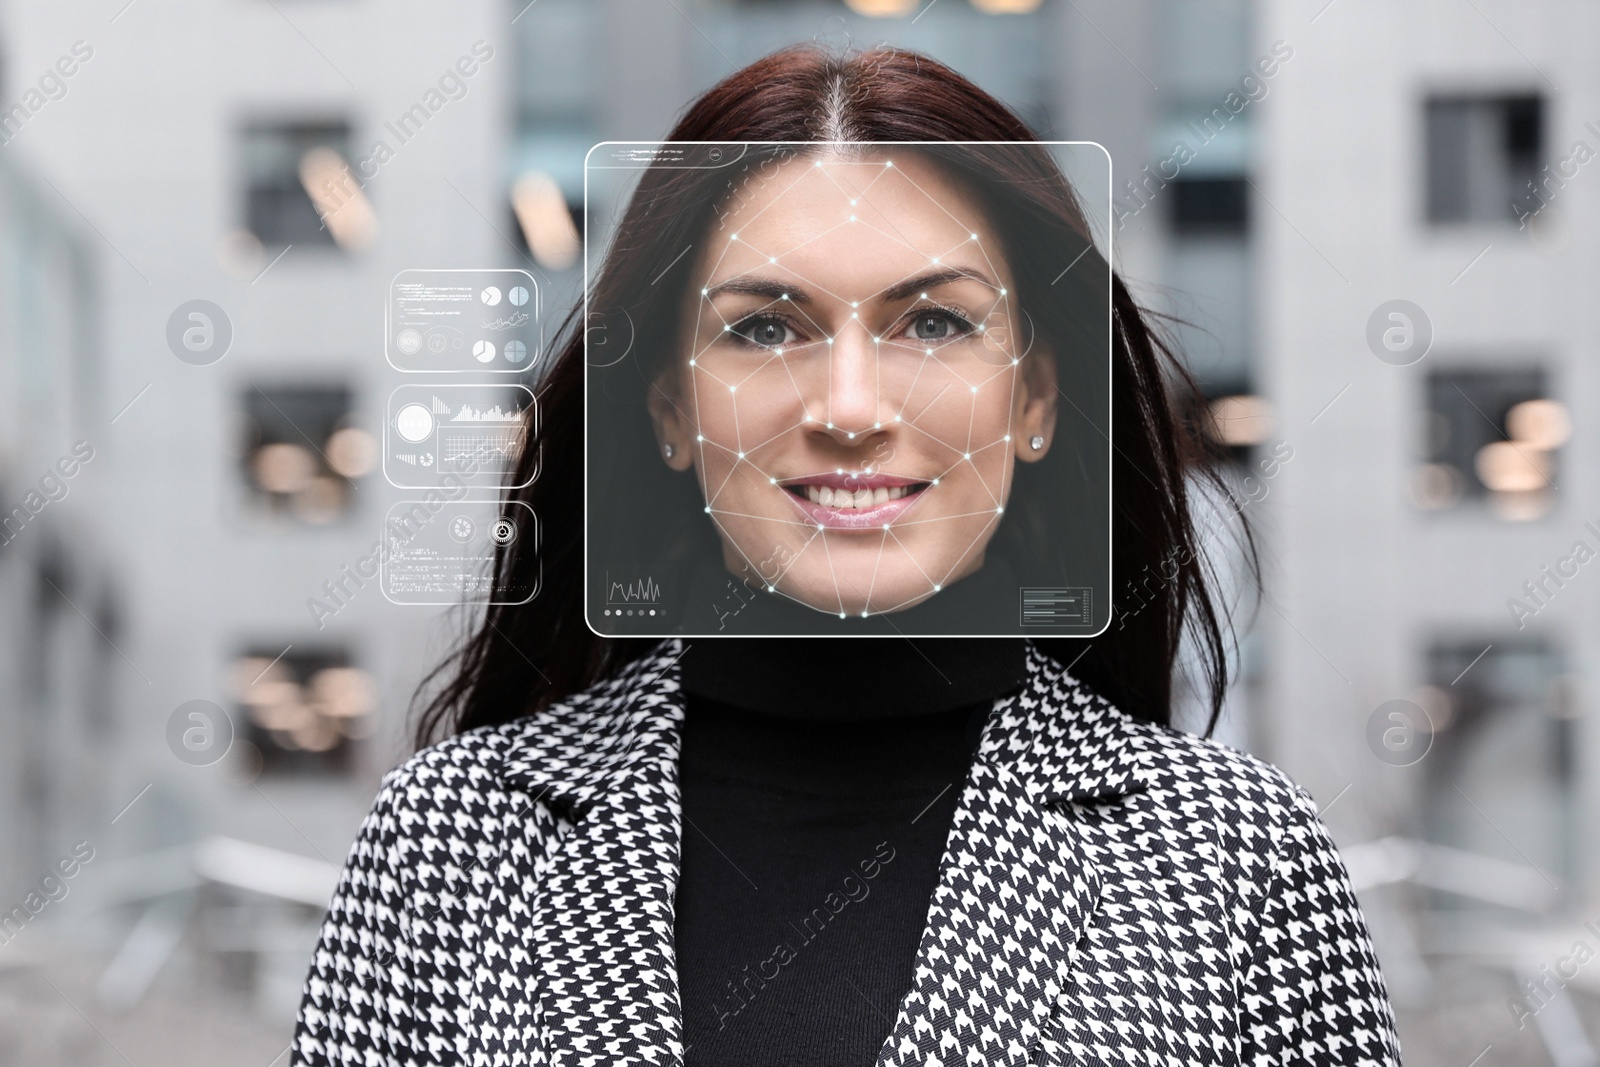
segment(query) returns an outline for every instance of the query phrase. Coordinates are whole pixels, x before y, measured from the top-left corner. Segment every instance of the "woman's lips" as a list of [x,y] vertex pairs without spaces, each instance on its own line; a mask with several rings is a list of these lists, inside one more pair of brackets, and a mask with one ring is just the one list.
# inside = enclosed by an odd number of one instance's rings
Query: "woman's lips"
[[837,474],[804,479],[784,485],[785,493],[814,525],[837,529],[858,529],[881,528],[897,519],[915,504],[930,483],[883,475],[860,476]]

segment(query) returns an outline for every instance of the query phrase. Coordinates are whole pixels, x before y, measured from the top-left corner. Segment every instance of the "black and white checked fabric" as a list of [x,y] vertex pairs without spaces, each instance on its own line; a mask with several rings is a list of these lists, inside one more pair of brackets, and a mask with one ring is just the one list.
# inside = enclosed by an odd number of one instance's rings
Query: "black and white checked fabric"
[[[914,975],[878,1065],[1398,1065],[1400,1052],[1386,990],[1344,868],[1308,796],[1276,769],[1215,743],[1133,720],[1078,683],[1056,662],[1030,646],[1028,686],[995,703],[951,828]],[[680,828],[676,765],[683,706],[676,673],[683,642],[668,640],[614,678],[532,717],[471,731],[417,754],[388,775],[354,846],[326,919],[305,990],[291,1055],[294,1064],[674,1065],[684,1060],[672,936]]]

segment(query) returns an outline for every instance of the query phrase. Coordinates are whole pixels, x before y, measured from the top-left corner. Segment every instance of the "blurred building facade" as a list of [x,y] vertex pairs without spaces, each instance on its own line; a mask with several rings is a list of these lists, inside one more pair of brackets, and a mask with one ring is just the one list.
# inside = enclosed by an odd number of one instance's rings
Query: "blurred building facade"
[[[655,140],[694,93],[773,48],[809,39],[840,48],[886,42],[930,52],[1001,96],[1049,139],[1100,141],[1114,157],[1113,236],[1118,267],[1172,326],[1233,460],[1214,545],[1218,567],[1238,584],[1240,680],[1219,733],[1288,769],[1321,803],[1362,887],[1402,1014],[1409,1063],[1468,1063],[1489,1042],[1511,1062],[1579,1064],[1595,1027],[1593,990],[1530,995],[1517,984],[1563,956],[1598,900],[1592,841],[1600,744],[1582,727],[1597,617],[1576,540],[1600,553],[1593,466],[1571,414],[1600,404],[1584,343],[1594,204],[1582,162],[1546,178],[1582,142],[1600,151],[1600,113],[1581,52],[1592,14],[1533,14],[1500,0],[1463,15],[1449,0],[1337,0],[1319,9],[1281,0],[509,0],[434,6],[413,2],[107,4],[103,11],[13,0],[0,6],[5,101],[20,100],[66,56],[77,60],[3,145],[14,182],[0,285],[45,287],[54,324],[51,385],[5,393],[42,426],[6,453],[7,500],[82,434],[98,448],[86,482],[39,524],[75,558],[68,612],[37,591],[60,564],[38,537],[21,564],[0,545],[6,676],[24,687],[53,658],[64,686],[6,712],[28,743],[9,811],[82,805],[48,832],[63,839],[94,820],[122,883],[169,888],[105,893],[93,931],[117,953],[95,980],[103,1001],[161,987],[127,945],[181,929],[168,970],[227,976],[266,1027],[285,1034],[316,911],[316,870],[338,866],[381,773],[402,756],[410,692],[457,631],[454,620],[356,588],[321,621],[306,606],[372,545],[392,498],[369,449],[393,380],[380,348],[386,286],[405,267],[525,266],[539,278],[551,327],[582,287],[571,253],[583,219],[583,157],[597,140]],[[185,761],[169,740],[173,712],[194,699],[222,707],[239,737],[221,762]],[[222,309],[233,339],[216,361],[179,357],[169,341],[171,319],[198,299]],[[1244,580],[1231,511],[1252,521],[1266,554],[1264,591]],[[22,886],[58,845],[0,830]],[[4,317],[8,375],[38,372],[21,319]],[[440,81],[481,40],[493,51],[469,77]],[[65,636],[47,657],[34,653],[48,610]],[[10,218],[61,235],[21,247]],[[276,896],[251,875],[279,871]]]

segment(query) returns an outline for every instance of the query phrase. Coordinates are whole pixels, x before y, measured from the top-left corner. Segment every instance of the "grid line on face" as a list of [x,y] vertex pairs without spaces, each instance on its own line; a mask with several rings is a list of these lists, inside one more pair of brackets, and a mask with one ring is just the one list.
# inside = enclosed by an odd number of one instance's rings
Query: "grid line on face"
[[[805,604],[777,586],[820,537],[840,617],[847,616],[840,574],[835,567],[827,534],[823,527],[798,518],[779,518],[735,511],[717,507],[717,502],[745,463],[771,484],[776,485],[778,480],[760,467],[750,456],[760,448],[815,421],[794,373],[789,355],[820,344],[831,344],[832,339],[774,346],[779,349],[735,382],[728,382],[700,364],[701,359],[721,338],[715,335],[690,360],[690,375],[695,414],[696,438],[702,473],[702,490],[707,501],[706,511],[723,536],[724,540],[762,580],[769,591]],[[1001,462],[1000,493],[996,494],[981,475],[975,479],[995,505],[994,509],[921,519],[891,521],[883,526],[861,615],[880,614],[920,601],[940,590],[949,577],[987,536],[1003,510],[1000,501],[1005,498],[1010,471],[1009,464]],[[1011,434],[973,448],[977,419],[978,390],[1003,377],[1007,377],[1008,404],[1005,423],[1009,429],[1016,414],[1016,381],[1020,359],[1012,354],[1008,365],[997,366],[994,373],[976,382],[966,382],[958,370],[947,363],[936,354],[941,345],[923,346],[923,357],[918,364],[904,399],[909,402],[929,361],[937,363],[954,379],[968,385],[970,393],[965,445],[959,449],[915,422],[926,414],[953,383],[947,382],[911,420],[904,417],[905,405],[892,421],[908,427],[944,448],[959,452],[962,458],[944,469],[922,492],[930,492],[961,463],[967,463],[977,470],[972,457],[997,445],[1009,444]],[[779,430],[756,445],[746,447],[743,442],[743,429],[739,414],[738,388],[769,367],[774,359],[782,364],[805,414],[799,422]],[[711,276],[715,276],[735,243],[741,243],[772,265],[845,226],[853,224],[909,251],[928,258],[930,266],[940,265],[945,257],[969,244],[975,244],[984,263],[997,279],[1001,276],[978,235],[933,197],[902,169],[900,176],[954,222],[972,234],[967,240],[958,242],[938,256],[931,256],[916,247],[901,234],[891,234],[854,216],[808,237],[799,244],[778,255],[765,252],[734,232],[717,255],[711,267]],[[914,553],[895,533],[895,527],[918,525],[979,517],[987,520],[957,557],[940,582],[933,581]],[[778,523],[783,526],[814,527],[787,567],[771,580],[767,580],[744,547],[737,542],[722,522],[723,517]],[[896,549],[907,558],[930,587],[892,606],[873,608],[872,603],[878,575],[891,538]],[[729,392],[736,446],[732,449],[703,435],[699,415],[701,410],[700,377],[701,373]],[[883,401],[883,360],[880,347],[886,343],[898,347],[909,347],[896,338],[887,340],[873,335],[855,313],[850,320],[867,332],[873,343],[874,377],[873,411],[881,413],[871,430],[882,429],[881,408]],[[1001,286],[994,301],[973,325],[973,332],[985,333],[984,323],[999,314],[1009,336],[1016,336],[1009,293]],[[703,479],[707,444],[735,457],[726,474],[714,492]],[[820,160],[816,165],[832,185],[853,202],[866,201],[893,227],[891,215],[867,200],[867,194],[889,170],[893,163],[882,166],[865,188],[853,194],[844,189]],[[817,321],[793,300],[773,300],[753,311],[739,317],[741,323],[781,305],[822,334],[827,334]],[[722,333],[730,332],[734,325],[706,298],[710,287],[702,289],[702,299],[696,309],[695,337],[700,337],[705,320],[705,308],[708,304],[723,327]],[[745,229],[805,179],[804,171],[739,227]],[[836,431],[831,407],[833,396],[833,358],[830,351],[827,366],[827,428]],[[785,267],[806,286],[841,303],[847,302],[843,294],[836,293]],[[865,298],[850,302],[853,308],[872,300],[917,275],[911,274],[897,282],[890,282]],[[724,281],[745,277],[759,269],[753,267]],[[852,441],[859,435],[855,432],[844,431]],[[868,164],[835,164],[858,167]],[[852,537],[865,532],[852,530]],[[813,603],[805,605],[820,610]],[[872,431],[860,431],[865,436]]]

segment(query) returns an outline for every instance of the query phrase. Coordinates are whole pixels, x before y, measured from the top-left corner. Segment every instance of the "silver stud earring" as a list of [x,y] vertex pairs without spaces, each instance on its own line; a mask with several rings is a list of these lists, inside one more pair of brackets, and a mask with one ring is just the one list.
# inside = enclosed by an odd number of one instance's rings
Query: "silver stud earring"
[[1029,444],[1034,451],[1041,450],[1044,446],[1044,437],[1040,435],[1036,435],[1030,438]]
[[675,453],[675,446],[670,443],[666,443],[663,447],[664,454],[667,459],[671,459]]

